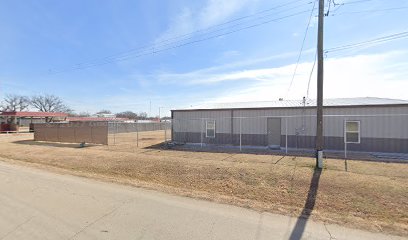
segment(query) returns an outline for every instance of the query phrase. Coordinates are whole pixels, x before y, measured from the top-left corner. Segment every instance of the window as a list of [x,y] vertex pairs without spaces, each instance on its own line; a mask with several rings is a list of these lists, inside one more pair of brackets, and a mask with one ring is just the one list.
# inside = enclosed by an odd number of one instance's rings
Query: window
[[345,143],[360,143],[360,121],[346,121],[345,124]]
[[207,120],[206,123],[206,137],[209,138],[215,138],[215,120]]

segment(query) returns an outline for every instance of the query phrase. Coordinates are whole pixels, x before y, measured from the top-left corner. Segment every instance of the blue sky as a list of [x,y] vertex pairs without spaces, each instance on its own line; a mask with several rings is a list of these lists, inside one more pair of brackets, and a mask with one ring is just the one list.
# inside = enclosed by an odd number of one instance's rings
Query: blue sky
[[[166,115],[169,109],[193,106],[205,102],[255,101],[286,99],[300,99],[306,95],[308,82],[315,55],[317,20],[317,3],[314,10],[296,75],[290,88],[290,84],[313,5],[314,0],[283,0],[279,1],[261,0],[196,1],[171,0],[130,1],[126,0],[74,0],[66,1],[28,0],[24,1],[2,0],[0,4],[0,27],[2,31],[0,39],[0,98],[9,93],[29,95],[46,93],[58,95],[72,108],[78,112],[83,111],[95,112],[101,109],[109,109],[115,112],[127,110],[138,112],[145,111],[157,116],[159,106]],[[325,54],[325,97],[382,97],[408,99],[408,39],[404,38],[382,44]],[[331,6],[329,16],[325,18],[325,49],[363,41],[408,30],[408,2],[403,0],[336,0],[337,6]],[[314,72],[310,86],[310,99],[315,97],[316,77]],[[262,25],[227,34],[231,31],[258,24]],[[177,35],[190,37],[182,41],[176,42]],[[244,16],[251,16],[234,22],[224,23]],[[180,47],[178,45],[198,40],[198,42]],[[282,17],[286,18],[266,23],[261,23]],[[143,49],[136,48],[146,45],[150,47]],[[164,51],[168,46],[174,48]]]

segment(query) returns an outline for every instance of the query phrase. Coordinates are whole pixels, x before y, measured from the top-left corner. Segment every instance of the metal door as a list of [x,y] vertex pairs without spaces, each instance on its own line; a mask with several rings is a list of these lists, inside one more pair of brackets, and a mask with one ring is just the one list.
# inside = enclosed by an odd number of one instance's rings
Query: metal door
[[268,146],[276,147],[280,147],[281,141],[281,119],[279,118],[267,118],[267,126],[268,142]]

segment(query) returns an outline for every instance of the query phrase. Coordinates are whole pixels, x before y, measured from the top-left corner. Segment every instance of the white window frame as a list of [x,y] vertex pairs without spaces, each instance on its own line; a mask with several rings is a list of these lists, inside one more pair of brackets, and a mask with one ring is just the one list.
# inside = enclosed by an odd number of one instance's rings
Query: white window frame
[[[344,125],[344,142],[348,144],[350,143],[353,144],[360,144],[361,142],[361,121],[359,120],[345,120]],[[356,142],[348,142],[347,139],[347,133],[358,133],[358,141]],[[356,131],[347,131],[347,123],[357,123],[358,127],[358,130]]]
[[[206,138],[215,138],[216,132],[216,121],[214,120],[206,120]],[[208,130],[210,130],[208,127],[208,123],[211,122],[212,122],[214,127],[213,130],[214,130],[214,134],[213,136],[209,136],[208,134]]]

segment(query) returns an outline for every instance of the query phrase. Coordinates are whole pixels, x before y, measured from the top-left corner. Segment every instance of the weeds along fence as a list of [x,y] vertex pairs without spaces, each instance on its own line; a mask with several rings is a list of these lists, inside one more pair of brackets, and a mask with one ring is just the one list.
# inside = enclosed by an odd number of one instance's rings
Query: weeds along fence
[[160,122],[138,123],[109,122],[108,127],[108,141],[109,145],[133,145],[136,147],[142,147],[149,146],[166,142],[171,140],[171,122]]
[[[247,149],[264,149],[270,151],[276,151],[284,153],[305,153],[314,154],[316,130],[316,115],[305,115],[289,116],[259,116],[195,118],[176,118],[172,120],[173,127],[172,140],[176,143],[183,144],[197,148],[235,148],[241,151]],[[325,151],[345,157],[352,153],[375,153],[380,155],[384,153],[388,154],[408,154],[408,114],[376,114],[364,115],[356,114],[354,115],[324,115],[323,120],[324,144]]]

